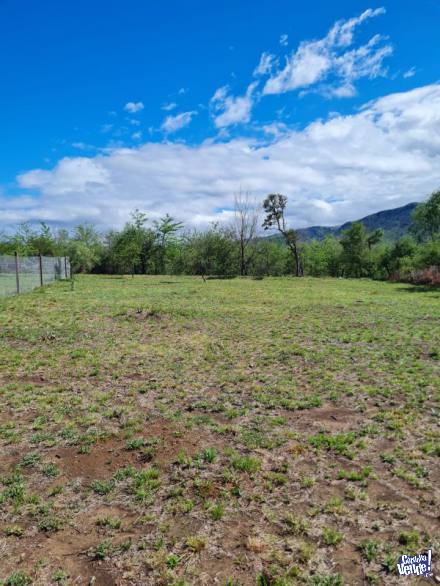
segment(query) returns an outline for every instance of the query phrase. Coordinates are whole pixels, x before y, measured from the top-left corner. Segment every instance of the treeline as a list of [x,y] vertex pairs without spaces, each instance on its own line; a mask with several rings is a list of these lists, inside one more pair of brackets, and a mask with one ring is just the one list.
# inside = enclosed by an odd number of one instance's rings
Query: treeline
[[[137,210],[131,214],[131,219],[122,230],[111,230],[104,234],[98,232],[93,225],[80,224],[70,232],[64,229],[53,230],[43,222],[37,230],[28,224],[21,224],[14,234],[0,236],[0,254],[5,254],[70,256],[73,271],[115,274],[173,274],[231,276],[239,275],[260,276],[304,275],[360,278],[391,279],[440,284],[440,190],[415,209],[411,233],[392,243],[384,242],[382,230],[368,232],[362,223],[353,223],[340,238],[331,237],[309,243],[300,242],[295,231],[287,226],[285,215],[287,198],[279,194],[271,194],[264,200],[262,208],[250,201],[249,196],[240,194],[236,197],[234,221],[228,226],[213,224],[206,230],[186,230],[182,223],[168,215],[150,224],[145,214]],[[275,230],[277,235],[267,238],[258,234],[260,225],[266,230]]]

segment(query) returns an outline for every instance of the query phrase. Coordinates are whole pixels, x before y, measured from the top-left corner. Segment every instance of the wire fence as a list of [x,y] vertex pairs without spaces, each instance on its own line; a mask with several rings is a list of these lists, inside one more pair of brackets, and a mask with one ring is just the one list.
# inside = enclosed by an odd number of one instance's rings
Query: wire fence
[[71,274],[70,263],[68,257],[24,256],[16,255],[14,256],[0,255],[0,297],[12,295],[31,291],[36,288],[58,280],[70,278]]

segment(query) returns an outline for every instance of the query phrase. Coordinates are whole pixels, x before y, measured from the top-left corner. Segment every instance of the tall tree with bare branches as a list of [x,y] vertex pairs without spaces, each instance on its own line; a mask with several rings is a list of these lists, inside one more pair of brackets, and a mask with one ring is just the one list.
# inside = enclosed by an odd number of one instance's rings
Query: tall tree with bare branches
[[288,247],[292,253],[295,263],[295,273],[297,277],[303,276],[303,271],[298,243],[298,239],[296,231],[287,227],[284,213],[287,203],[287,197],[281,194],[269,194],[263,202],[263,208],[266,214],[262,227],[266,230],[276,228],[283,236]]
[[249,262],[251,259],[250,246],[255,238],[257,232],[259,216],[259,208],[255,201],[251,199],[249,192],[240,190],[234,197],[235,201],[234,220],[234,229],[239,248],[240,276],[246,275]]

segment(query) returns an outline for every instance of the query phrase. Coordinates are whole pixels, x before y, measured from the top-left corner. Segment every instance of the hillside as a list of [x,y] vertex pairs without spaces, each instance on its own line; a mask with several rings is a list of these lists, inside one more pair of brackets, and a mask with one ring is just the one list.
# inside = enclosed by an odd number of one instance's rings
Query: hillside
[[[411,203],[404,206],[388,210],[381,211],[367,216],[358,220],[364,224],[368,231],[372,231],[378,228],[384,229],[384,238],[387,240],[395,240],[407,233],[411,224],[411,216],[414,209],[417,205],[416,203]],[[337,237],[341,236],[342,232],[351,226],[352,222],[347,222],[339,226],[330,227],[314,226],[296,231],[302,241],[321,240],[329,235],[333,235]]]

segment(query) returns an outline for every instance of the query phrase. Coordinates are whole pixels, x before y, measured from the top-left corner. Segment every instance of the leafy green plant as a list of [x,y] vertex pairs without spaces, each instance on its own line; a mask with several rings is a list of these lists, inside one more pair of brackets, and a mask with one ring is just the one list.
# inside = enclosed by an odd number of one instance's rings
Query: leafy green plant
[[247,472],[251,474],[256,472],[260,469],[261,463],[257,458],[250,456],[244,456],[237,454],[232,457],[231,463],[233,468],[239,471]]
[[21,571],[14,572],[5,580],[4,585],[7,586],[27,586],[32,584],[32,579],[25,573]]
[[366,539],[360,543],[359,548],[364,558],[369,562],[375,561],[379,555],[380,549],[380,543],[374,540],[370,539]]
[[91,489],[97,494],[101,495],[101,496],[109,494],[113,489],[114,488],[114,484],[112,480],[94,480],[91,485]]
[[343,534],[340,532],[334,529],[330,528],[324,528],[322,534],[322,538],[325,545],[330,546],[338,545],[343,539]]

